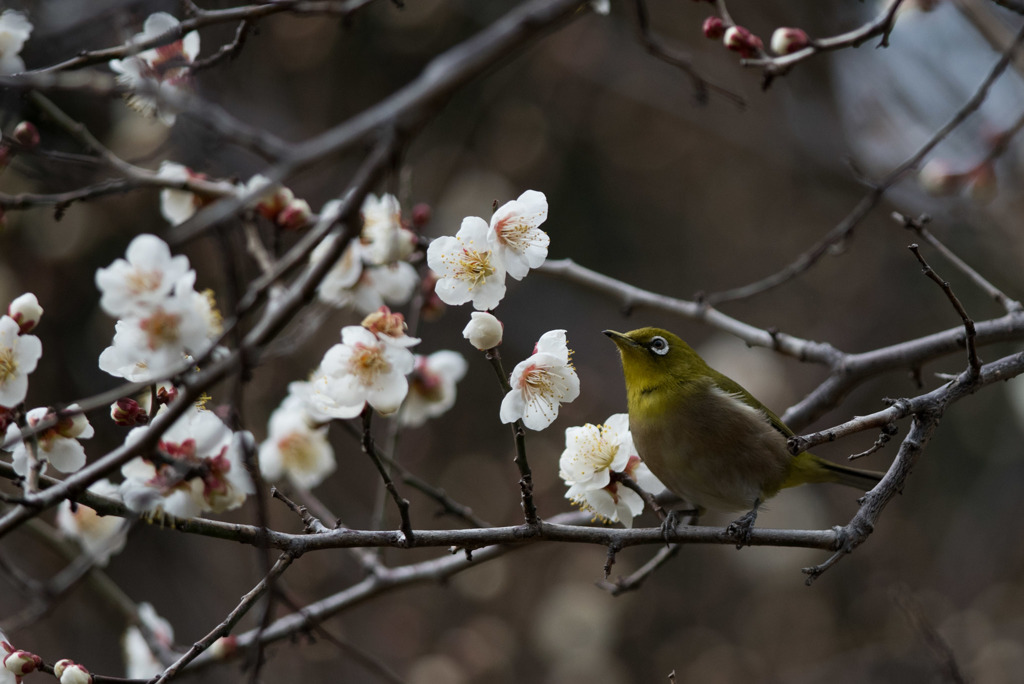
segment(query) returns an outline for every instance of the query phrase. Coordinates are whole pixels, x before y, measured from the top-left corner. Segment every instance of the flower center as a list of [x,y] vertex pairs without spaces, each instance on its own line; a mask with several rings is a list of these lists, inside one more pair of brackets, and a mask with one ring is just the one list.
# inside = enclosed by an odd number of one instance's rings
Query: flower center
[[383,355],[383,349],[379,346],[369,346],[361,344],[356,344],[349,363],[352,374],[356,376],[363,385],[372,385],[378,375],[387,373],[390,369],[390,365]]
[[516,252],[523,252],[530,242],[530,236],[531,226],[525,223],[518,217],[511,216],[499,221],[494,228],[498,241]]
[[178,339],[181,317],[176,314],[170,314],[159,308],[150,317],[141,321],[140,327],[147,335],[149,349],[154,350],[166,344],[174,342]]
[[470,281],[470,289],[483,285],[487,278],[495,274],[495,269],[492,264],[490,251],[480,251],[466,247],[461,250],[461,255],[458,259],[456,276],[462,280]]
[[0,387],[16,376],[18,368],[18,364],[14,356],[14,351],[11,347],[0,348]]
[[299,432],[293,432],[278,440],[277,444],[285,469],[299,471],[308,471],[314,466],[314,450],[309,436]]
[[152,270],[134,269],[127,278],[128,288],[131,293],[136,295],[156,290],[160,285],[162,281],[162,272],[158,270]]

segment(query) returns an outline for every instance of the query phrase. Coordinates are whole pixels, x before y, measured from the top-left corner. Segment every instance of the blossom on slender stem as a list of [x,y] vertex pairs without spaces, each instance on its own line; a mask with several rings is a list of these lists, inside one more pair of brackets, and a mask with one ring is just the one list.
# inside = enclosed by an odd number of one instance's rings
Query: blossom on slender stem
[[[200,48],[200,39],[197,32],[191,31],[182,38],[166,44],[141,51],[134,55],[109,61],[109,66],[116,74],[118,83],[134,92],[147,85],[158,90],[157,96],[146,93],[132,92],[128,98],[128,105],[147,116],[157,115],[164,124],[170,126],[175,122],[176,114],[161,101],[159,94],[170,94],[177,90],[191,88],[191,65],[198,55]],[[176,18],[166,12],[158,12],[149,16],[144,24],[143,31],[137,34],[129,41],[129,45],[137,45],[174,31],[180,24]]]
[[116,259],[110,266],[98,269],[95,277],[96,285],[101,291],[101,306],[110,316],[122,316],[149,310],[164,301],[191,270],[188,258],[181,255],[172,257],[169,246],[160,238],[149,234],[143,234],[134,238],[128,246],[125,259]]
[[300,394],[290,393],[270,417],[267,438],[259,447],[259,462],[262,475],[267,479],[273,481],[286,477],[298,486],[309,489],[317,486],[337,468],[334,452],[327,438],[327,426],[321,424],[307,411],[305,399]]
[[507,393],[501,404],[500,417],[503,423],[508,423],[521,419],[526,427],[535,430],[543,430],[557,418],[560,404],[570,402],[578,397],[580,389],[579,379],[569,358],[571,354],[566,344],[566,330],[554,330],[543,334],[536,346],[533,355],[516,365],[510,379],[511,390]]
[[635,492],[613,478],[613,472],[629,476],[643,489],[652,494],[659,494],[665,488],[639,458],[629,430],[627,414],[614,414],[603,425],[587,425],[566,429],[566,447],[560,458],[560,476],[569,488],[565,496],[582,508],[593,511],[599,518],[608,522],[620,522],[627,527],[631,527],[633,518],[643,510],[644,500]]
[[0,406],[13,408],[25,399],[28,387],[28,375],[34,371],[42,354],[42,346],[40,340],[32,335],[20,334],[20,325],[10,316],[4,315],[0,317]]
[[342,331],[342,343],[335,345],[327,351],[312,381],[314,388],[312,400],[316,409],[334,418],[351,418],[360,414],[367,402],[382,414],[392,413],[399,408],[408,391],[408,381],[405,376],[414,369],[414,355],[406,348],[383,340],[362,326],[346,326]]
[[[85,465],[86,457],[84,449],[78,440],[91,438],[94,434],[94,429],[83,414],[60,418],[54,426],[36,434],[28,440],[34,440],[35,447],[27,445],[23,439],[21,430],[15,423],[7,427],[6,441],[19,440],[12,445],[13,467],[16,473],[23,476],[29,472],[29,449],[35,448],[34,455],[41,463],[40,472],[45,472],[46,463],[52,464],[57,470],[66,473],[75,472]],[[48,408],[40,407],[28,411],[26,415],[26,423],[29,428],[34,427],[44,420],[55,418],[55,414]],[[77,409],[77,405],[70,405],[69,409]]]
[[520,281],[531,268],[537,268],[546,260],[550,237],[538,227],[548,218],[548,204],[544,193],[528,189],[515,200],[506,203],[497,209],[491,217],[487,241],[504,265],[509,276]]
[[5,75],[17,73],[24,71],[25,65],[19,54],[33,29],[32,23],[20,12],[9,9],[0,14],[0,75]]
[[429,246],[427,252],[428,266],[439,276],[434,290],[442,301],[450,305],[459,305],[471,301],[476,310],[488,310],[496,307],[505,294],[505,267],[498,255],[490,245],[488,236],[489,225],[480,217],[466,217],[456,235],[437,238]]
[[410,380],[409,392],[400,414],[400,422],[403,426],[416,427],[424,424],[427,420],[441,415],[449,410],[454,404],[456,397],[456,383],[463,378],[467,370],[467,363],[461,355],[453,351],[443,350],[427,356],[416,355],[414,368]]

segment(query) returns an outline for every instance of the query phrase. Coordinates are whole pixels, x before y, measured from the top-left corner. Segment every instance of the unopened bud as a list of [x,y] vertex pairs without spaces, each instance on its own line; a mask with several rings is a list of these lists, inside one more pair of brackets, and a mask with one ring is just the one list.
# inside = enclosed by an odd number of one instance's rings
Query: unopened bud
[[172,386],[160,387],[157,391],[156,396],[158,405],[169,405],[177,398],[178,394],[177,388]]
[[755,56],[763,48],[763,43],[761,39],[742,26],[734,26],[727,28],[723,36],[723,43],[727,49],[738,52],[743,57],[747,58]]
[[225,660],[233,656],[237,651],[238,645],[236,635],[228,635],[217,639],[208,650],[211,657],[216,660]]
[[312,211],[310,206],[306,200],[302,199],[292,199],[277,215],[275,221],[283,230],[298,230],[305,227],[311,223]]
[[725,32],[725,28],[722,19],[716,16],[709,16],[703,21],[702,30],[705,37],[713,40],[717,40],[723,38]]
[[428,322],[435,322],[442,317],[446,309],[446,305],[438,296],[436,292],[437,275],[433,272],[428,270],[423,279],[421,286],[421,296],[422,300],[421,311],[421,315],[424,320]]
[[8,654],[3,660],[4,667],[10,672],[19,677],[30,673],[34,671],[43,664],[40,657],[34,654],[21,650],[15,650]]
[[798,51],[806,47],[810,44],[810,40],[806,32],[798,28],[778,28],[773,33],[771,40],[771,48],[774,53],[781,55],[790,54]]
[[485,351],[501,345],[503,336],[503,327],[501,322],[492,314],[485,312],[472,312],[471,320],[464,330],[463,335],[478,350]]
[[35,328],[44,312],[37,299],[33,293],[25,293],[13,300],[8,307],[8,314],[19,326],[19,333],[24,334]]
[[941,196],[953,194],[961,188],[963,179],[961,175],[953,172],[949,164],[941,159],[932,159],[923,166],[918,173],[918,184],[931,196]]
[[376,311],[371,313],[366,316],[361,323],[363,327],[380,336],[396,338],[405,336],[407,325],[401,313],[392,313],[386,305],[381,307]]
[[91,675],[85,667],[74,662],[69,659],[63,659],[54,664],[54,675],[59,678],[60,684],[91,684],[93,680]]
[[35,125],[28,121],[23,121],[15,127],[13,134],[13,138],[26,149],[33,149],[40,143],[40,135]]
[[116,425],[127,427],[132,427],[147,424],[149,417],[146,411],[134,399],[122,398],[111,405],[111,417]]
[[425,203],[417,203],[412,210],[412,226],[418,229],[426,225],[430,220],[432,216],[432,209],[430,205]]

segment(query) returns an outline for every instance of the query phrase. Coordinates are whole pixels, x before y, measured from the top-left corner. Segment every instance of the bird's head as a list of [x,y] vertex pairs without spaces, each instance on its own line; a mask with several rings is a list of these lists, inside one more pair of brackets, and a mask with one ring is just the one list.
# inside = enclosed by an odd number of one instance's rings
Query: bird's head
[[643,391],[655,388],[666,382],[686,382],[708,374],[708,367],[701,357],[685,342],[676,335],[659,328],[645,327],[625,333],[608,330],[603,331],[619,348],[628,391]]

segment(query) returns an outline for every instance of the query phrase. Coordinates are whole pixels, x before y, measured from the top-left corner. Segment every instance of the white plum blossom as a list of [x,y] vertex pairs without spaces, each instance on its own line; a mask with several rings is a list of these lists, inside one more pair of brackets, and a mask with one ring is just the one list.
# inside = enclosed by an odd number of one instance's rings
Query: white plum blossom
[[20,334],[24,334],[34,329],[41,319],[44,310],[40,305],[35,294],[31,293],[25,293],[11,301],[8,307],[8,314],[19,326],[19,330]]
[[565,330],[554,330],[543,334],[535,347],[533,355],[516,365],[510,377],[511,390],[505,395],[500,408],[500,418],[503,423],[510,423],[521,419],[526,427],[535,430],[541,430],[549,426],[557,417],[560,404],[570,402],[579,396],[580,388],[579,379],[570,360],[570,352],[567,346]]
[[302,397],[296,394],[289,394],[278,408],[272,413],[269,422],[267,439],[259,446],[259,461],[261,473],[269,480],[276,481],[286,477],[299,487],[310,489],[317,486],[337,468],[334,452],[327,438],[327,426],[310,414]]
[[24,71],[25,65],[19,54],[33,29],[33,25],[23,13],[13,10],[5,10],[0,16],[0,75],[5,75],[17,73]]
[[[171,188],[164,188],[160,194],[160,207],[162,216],[172,225],[179,225],[193,216],[196,211],[208,202],[206,198],[189,191]],[[157,173],[157,177],[171,181],[180,182],[191,180],[208,180],[207,176],[175,162],[164,160]],[[234,186],[226,182],[221,181],[216,184],[226,195],[234,190]]]
[[[119,84],[133,91],[145,86],[157,89],[160,94],[170,94],[177,90],[190,88],[191,82],[190,67],[200,52],[200,39],[197,32],[191,31],[182,38],[169,43],[141,51],[137,54],[120,59],[109,60],[109,68],[117,74],[116,80]],[[129,45],[137,45],[173,31],[179,26],[179,20],[166,12],[157,12],[148,17],[141,32],[130,38]],[[156,114],[165,125],[172,126],[176,117],[174,112],[149,93],[133,92],[128,99],[128,105],[147,116]]]
[[631,527],[633,518],[643,510],[644,501],[637,493],[612,479],[612,473],[623,473],[630,477],[645,490],[653,494],[659,493],[665,488],[639,459],[630,433],[627,414],[614,414],[602,425],[589,424],[566,429],[566,447],[560,458],[560,476],[569,488],[565,496],[582,508],[594,511],[599,518],[611,522],[620,522],[627,527]]
[[219,319],[206,295],[193,291],[191,284],[194,273],[180,281],[172,294],[143,314],[130,316],[116,322],[113,344],[102,352],[99,359],[99,368],[112,375],[134,381],[150,380],[179,368],[188,357],[205,351],[214,337],[220,332]]
[[544,193],[528,189],[517,199],[506,203],[497,209],[491,217],[488,235],[488,243],[503,264],[509,276],[520,281],[531,268],[537,268],[546,260],[550,238],[539,226],[548,218],[548,204]]
[[[126,665],[126,678],[131,679],[139,679],[148,680],[162,673],[166,669],[150,648],[148,643],[138,627],[133,625],[127,629],[122,639],[122,649]],[[144,601],[138,605],[138,617],[161,646],[170,650],[174,642],[173,626],[166,620],[158,615],[152,605]]]
[[427,251],[428,266],[437,274],[436,293],[441,300],[450,305],[460,305],[471,301],[476,310],[488,310],[496,307],[505,294],[505,266],[489,242],[489,226],[483,219],[476,217],[466,217],[456,235],[439,237],[432,242]]
[[471,319],[463,331],[463,335],[477,350],[486,351],[500,345],[503,337],[503,325],[496,317],[487,312],[476,311],[471,313]]
[[25,399],[28,387],[28,375],[35,370],[42,353],[42,344],[36,336],[20,333],[20,325],[9,316],[3,314],[0,318],[0,406],[13,408]]
[[416,355],[414,369],[410,378],[409,392],[400,414],[400,422],[403,426],[416,427],[424,424],[427,420],[441,415],[449,410],[454,404],[456,397],[456,383],[464,377],[467,370],[467,363],[461,355],[453,351],[443,350],[427,356]]
[[[341,256],[330,269],[322,280],[318,288],[317,295],[320,300],[339,308],[346,306],[354,300],[354,288],[360,280],[363,268],[361,253],[362,246],[358,240],[352,240]],[[323,260],[335,241],[339,240],[339,235],[332,233],[326,236],[314,249],[309,257],[312,264]]]
[[372,193],[367,195],[361,208],[363,223],[361,237],[366,261],[373,265],[386,265],[405,259],[414,251],[416,244],[416,235],[402,226],[400,204],[394,195],[386,193],[379,198]]
[[392,413],[399,408],[408,391],[407,375],[414,369],[414,355],[406,348],[381,339],[372,332],[360,326],[347,326],[341,330],[342,342],[328,349],[312,381],[314,389],[312,400],[315,409],[335,418],[351,418],[360,414],[367,402],[382,414]]
[[[106,566],[111,556],[123,550],[127,540],[128,523],[123,519],[113,515],[101,516],[93,509],[80,503],[73,507],[69,500],[63,500],[57,509],[56,523],[63,536],[75,540],[96,565]],[[120,499],[118,486],[104,478],[96,481],[88,487],[88,492],[109,498]]]
[[161,303],[169,296],[187,274],[192,273],[188,258],[181,255],[172,257],[169,246],[160,238],[149,234],[143,234],[133,238],[126,251],[126,259],[117,259],[108,267],[98,269],[95,278],[96,285],[102,292],[100,305],[110,316],[122,316],[148,310]]
[[[16,473],[23,476],[28,475],[30,458],[34,456],[41,464],[40,472],[45,472],[47,462],[63,473],[75,472],[86,463],[86,455],[84,449],[78,440],[91,438],[95,431],[83,413],[60,418],[55,425],[35,435],[36,449],[26,444],[22,437],[21,429],[15,423],[8,426],[5,441],[12,442],[13,466]],[[41,407],[27,411],[26,422],[28,428],[34,427],[47,418],[54,418],[55,414],[49,408]],[[68,407],[73,410],[78,408],[75,404]]]
[[[192,407],[161,436],[154,454],[135,458],[121,467],[125,479],[120,488],[122,498],[131,510],[138,512],[159,510],[178,517],[193,517],[207,511],[218,513],[239,507],[254,489],[243,463],[243,440],[252,438],[245,433],[234,434],[212,411]],[[142,438],[149,427],[138,427],[129,432],[126,443],[132,443]]]

